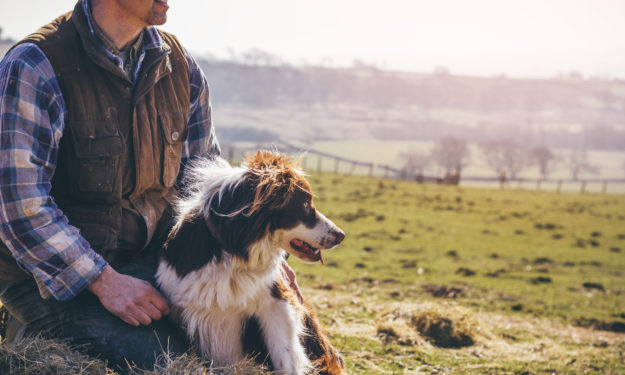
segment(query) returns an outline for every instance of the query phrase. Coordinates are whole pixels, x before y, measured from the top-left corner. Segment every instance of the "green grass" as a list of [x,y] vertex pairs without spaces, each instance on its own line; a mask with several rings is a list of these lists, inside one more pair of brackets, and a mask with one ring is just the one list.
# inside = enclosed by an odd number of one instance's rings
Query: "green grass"
[[[348,233],[346,239],[336,250],[324,252],[326,267],[291,261],[306,294],[311,300],[336,345],[343,348],[352,373],[429,372],[436,368],[455,373],[620,373],[624,371],[623,355],[625,335],[579,327],[625,321],[625,195],[573,194],[464,188],[325,174],[311,176],[317,207]],[[469,309],[488,335],[472,347],[454,350],[418,345],[385,344],[376,334],[375,321],[386,308],[425,301],[452,302]],[[458,298],[444,300],[428,295],[422,287],[427,284],[444,285],[459,290]],[[584,283],[593,283],[604,290],[583,287]]]
[[[306,300],[312,305],[335,346],[341,350],[351,374],[625,374],[625,334],[606,330],[625,323],[625,195],[573,194],[468,188],[416,184],[409,182],[327,174],[312,175],[309,179],[316,194],[315,205],[346,232],[347,238],[338,248],[324,252],[326,265],[303,263],[291,258]],[[419,333],[414,323],[423,310],[435,311],[433,316],[448,317],[453,326],[472,335],[474,344],[458,349],[439,348]],[[201,374],[206,369],[194,359],[183,359],[169,365],[186,370],[165,369],[159,373]],[[30,355],[30,362],[24,360],[24,350],[17,348],[4,361],[0,351],[0,366],[47,365]],[[44,347],[42,358],[70,357],[62,354],[48,355]],[[101,373],[102,363],[96,361],[94,373]],[[84,367],[83,359],[74,361],[73,367]],[[595,288],[583,287],[583,283],[595,283]],[[249,368],[242,373],[253,373],[258,370]]]

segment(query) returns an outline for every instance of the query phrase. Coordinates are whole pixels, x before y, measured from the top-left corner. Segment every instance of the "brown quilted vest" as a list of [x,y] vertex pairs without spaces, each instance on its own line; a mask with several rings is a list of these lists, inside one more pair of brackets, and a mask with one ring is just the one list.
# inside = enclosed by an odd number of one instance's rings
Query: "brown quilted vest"
[[[117,256],[120,237],[140,239],[139,250],[149,243],[175,192],[174,186],[179,170],[183,143],[187,136],[187,121],[190,109],[190,89],[187,60],[177,39],[170,34],[159,31],[164,43],[162,49],[147,49],[136,85],[107,57],[101,45],[90,32],[80,1],[74,10],[58,18],[18,43],[36,43],[49,59],[56,74],[68,111],[67,121],[59,149],[57,167],[52,182],[51,194],[59,207],[95,250],[111,261]],[[17,263],[7,261],[6,255],[0,258],[0,279],[16,279]],[[122,206],[137,214],[139,225],[123,226]],[[141,228],[137,233],[127,233],[128,228]]]

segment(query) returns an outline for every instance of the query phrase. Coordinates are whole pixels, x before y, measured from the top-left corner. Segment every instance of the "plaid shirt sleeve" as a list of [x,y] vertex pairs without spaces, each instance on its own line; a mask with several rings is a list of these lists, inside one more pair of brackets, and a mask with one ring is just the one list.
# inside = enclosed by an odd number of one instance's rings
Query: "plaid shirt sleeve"
[[186,163],[196,157],[204,155],[220,155],[221,151],[212,123],[211,116],[211,108],[208,84],[205,76],[196,61],[185,51],[189,67],[190,91],[190,115],[188,121],[188,136],[183,149],[181,176]]
[[66,217],[57,206],[50,195],[50,181],[55,170],[59,143],[65,123],[66,108],[59,85],[48,59],[38,47],[32,44],[22,44],[11,51],[0,63],[0,238],[12,253],[19,265],[31,273],[37,282],[42,297],[47,298],[52,296],[59,300],[70,300],[95,280],[107,265],[106,261],[92,249],[76,228],[70,225]]

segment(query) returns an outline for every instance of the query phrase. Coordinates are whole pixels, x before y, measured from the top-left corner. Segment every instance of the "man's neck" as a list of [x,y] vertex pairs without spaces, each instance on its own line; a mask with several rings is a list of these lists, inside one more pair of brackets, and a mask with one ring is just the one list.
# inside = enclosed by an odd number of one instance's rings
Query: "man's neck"
[[98,26],[101,30],[115,45],[119,50],[123,50],[133,42],[138,36],[145,25],[138,23],[127,15],[125,11],[117,5],[115,1],[103,0],[92,0],[91,3],[93,17]]

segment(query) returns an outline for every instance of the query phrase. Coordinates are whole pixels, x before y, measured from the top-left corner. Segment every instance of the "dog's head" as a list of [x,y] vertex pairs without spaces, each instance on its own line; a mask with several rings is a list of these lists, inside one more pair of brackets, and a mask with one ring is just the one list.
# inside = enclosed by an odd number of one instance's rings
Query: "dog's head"
[[235,255],[247,257],[251,246],[260,241],[265,240],[299,258],[310,262],[323,261],[321,250],[334,248],[344,239],[344,232],[317,210],[314,205],[312,191],[302,172],[297,169],[297,165],[285,156],[270,151],[258,151],[254,156],[250,157],[238,168],[215,170],[218,178],[210,183],[196,184],[197,195],[203,196],[196,203],[202,205],[200,211],[211,233],[225,250]]

